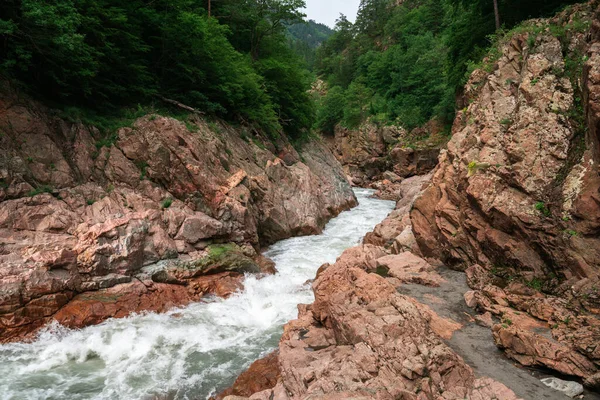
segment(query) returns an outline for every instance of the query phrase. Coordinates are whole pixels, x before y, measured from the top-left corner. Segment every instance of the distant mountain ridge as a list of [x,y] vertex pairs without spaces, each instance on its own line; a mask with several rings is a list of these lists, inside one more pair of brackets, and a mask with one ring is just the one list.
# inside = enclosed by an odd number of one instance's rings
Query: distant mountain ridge
[[311,20],[309,20],[304,23],[295,24],[288,27],[289,34],[296,40],[304,42],[312,49],[316,49],[333,34],[334,30],[324,24]]
[[326,25],[309,19],[308,21],[288,26],[289,45],[300,57],[304,59],[309,69],[312,69],[316,60],[316,51],[327,39],[333,35],[334,31]]

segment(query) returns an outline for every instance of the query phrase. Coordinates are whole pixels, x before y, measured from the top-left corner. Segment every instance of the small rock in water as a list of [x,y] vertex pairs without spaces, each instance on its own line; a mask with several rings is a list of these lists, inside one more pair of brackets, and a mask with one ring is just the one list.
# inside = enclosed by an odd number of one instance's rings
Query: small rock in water
[[582,394],[584,390],[583,385],[577,382],[571,381],[566,381],[556,378],[549,378],[541,379],[541,382],[547,386],[563,393],[572,398],[574,398]]

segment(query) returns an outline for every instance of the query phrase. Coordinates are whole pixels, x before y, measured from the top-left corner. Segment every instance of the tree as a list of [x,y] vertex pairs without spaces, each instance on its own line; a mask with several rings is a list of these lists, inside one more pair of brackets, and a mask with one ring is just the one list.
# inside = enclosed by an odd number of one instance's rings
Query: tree
[[499,30],[501,27],[500,21],[500,17],[498,5],[498,0],[493,0],[494,8],[495,20],[496,26],[496,30]]
[[371,37],[377,36],[381,34],[384,26],[388,18],[387,15],[390,10],[390,0],[361,0],[355,25],[359,32],[363,33]]
[[218,11],[219,19],[227,23],[233,32],[232,41],[238,50],[244,52],[249,52],[254,62],[260,57],[261,45],[266,38],[283,34],[287,25],[301,22],[305,16],[300,9],[305,7],[305,0],[227,0],[213,6]]

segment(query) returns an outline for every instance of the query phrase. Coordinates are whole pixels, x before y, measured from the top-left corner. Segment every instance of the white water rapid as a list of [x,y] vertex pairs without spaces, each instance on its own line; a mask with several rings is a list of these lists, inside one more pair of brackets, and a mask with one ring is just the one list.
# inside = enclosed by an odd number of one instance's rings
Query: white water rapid
[[297,316],[297,303],[312,303],[313,295],[307,280],[314,278],[317,270],[323,263],[332,262],[346,249],[355,245],[393,209],[395,203],[369,198],[371,191],[359,189],[355,191],[361,205],[332,220],[321,235],[295,238],[279,242],[268,249],[265,254],[276,262],[278,274],[260,279],[250,275],[246,278],[243,291],[227,299],[214,298],[163,314],[142,314],[123,319],[109,320],[99,325],[79,330],[70,330],[57,326],[48,327],[34,343],[19,343],[0,346],[0,400],[41,400],[120,399],[124,400],[157,399],[204,399],[230,385],[237,376],[255,360],[276,348],[285,323]]

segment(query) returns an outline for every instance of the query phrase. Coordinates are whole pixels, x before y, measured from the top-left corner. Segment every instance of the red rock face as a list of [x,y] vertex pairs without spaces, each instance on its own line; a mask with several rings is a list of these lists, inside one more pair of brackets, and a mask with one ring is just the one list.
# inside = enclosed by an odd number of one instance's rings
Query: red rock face
[[[506,386],[489,378],[476,376],[470,366],[441,339],[450,339],[462,324],[439,316],[432,308],[398,292],[397,287],[408,283],[436,287],[445,284],[431,257],[437,257],[466,272],[466,280],[473,290],[464,293],[465,304],[482,312],[466,322],[492,329],[494,343],[511,359],[528,367],[542,367],[582,379],[589,388],[600,388],[599,319],[586,311],[598,312],[598,278],[600,263],[598,226],[598,97],[597,56],[600,27],[597,16],[590,36],[585,33],[569,33],[571,47],[589,55],[584,69],[583,90],[589,128],[587,138],[577,137],[575,122],[565,116],[574,106],[575,89],[564,73],[563,43],[546,33],[535,39],[533,49],[526,34],[518,34],[503,46],[503,54],[492,73],[475,72],[466,90],[473,103],[457,116],[448,150],[442,154],[429,186],[417,185],[417,181],[399,180],[387,175],[379,188],[384,193],[393,184],[401,199],[396,210],[365,239],[363,245],[347,250],[334,264],[321,266],[313,285],[315,300],[311,305],[299,305],[299,318],[286,325],[279,347],[280,379],[275,387],[261,392],[243,394],[256,399],[352,398],[455,399],[517,399],[516,395]],[[347,154],[352,163],[370,162],[373,155],[360,144],[374,135],[367,131],[356,137],[341,131],[341,154]],[[554,23],[567,24],[577,12],[589,19],[598,5],[596,0],[559,16]],[[578,153],[576,140],[586,139],[586,150]],[[561,296],[544,295],[539,289],[556,290]]]
[[[491,270],[475,264],[466,270],[467,280],[473,290],[464,295],[469,307],[476,308],[487,315],[485,325],[492,327],[495,344],[510,358],[525,366],[532,367],[543,367],[567,375],[582,378],[587,386],[597,388],[597,377],[599,369],[600,354],[597,350],[597,344],[600,339],[600,319],[586,312],[576,305],[576,301],[544,294],[517,281],[513,281],[503,288],[496,286],[500,281]],[[491,319],[492,314],[499,319],[500,323],[494,324]]]
[[[570,48],[567,58],[587,54],[583,75],[584,107],[587,111],[588,138],[582,136],[583,128],[565,115],[577,107],[575,99],[579,92],[565,73],[564,44],[547,32],[532,40],[525,34],[517,34],[502,47],[502,54],[491,75],[479,70],[473,74],[465,90],[472,103],[456,117],[448,150],[441,157],[430,187],[416,202],[411,214],[416,239],[425,255],[434,256],[463,269],[474,263],[514,267],[531,279],[535,276],[543,279],[552,273],[566,279],[596,278],[600,270],[600,211],[597,127],[600,107],[598,89],[598,25],[596,19],[590,42],[587,32],[569,32]],[[550,23],[566,25],[577,14],[590,20],[597,5],[592,2],[574,8],[571,13],[561,15]],[[586,144],[584,151],[580,145],[584,140]]]
[[277,384],[281,376],[278,361],[278,352],[276,351],[255,362],[244,372],[238,377],[232,386],[216,396],[216,400],[221,400],[228,396],[232,396],[249,397],[253,394],[274,388]]
[[207,294],[213,294],[223,297],[227,297],[242,288],[243,274],[227,272],[193,279],[188,282],[186,286],[153,282],[149,281],[141,282],[137,280],[130,283],[120,284],[107,289],[84,293],[77,296],[53,315],[53,319],[65,326],[72,328],[79,328],[100,323],[109,318],[120,318],[143,311],[164,312],[175,307],[185,306],[191,302],[197,301]]
[[[351,130],[338,126],[335,130],[335,137],[330,140],[330,145],[345,171],[355,185],[365,187],[370,186],[375,189],[387,188],[389,185],[380,181],[390,180],[389,173],[393,175],[392,181],[417,175],[425,175],[435,168],[440,150],[447,140],[442,133],[443,127],[438,123],[432,121],[425,126],[409,132],[401,128],[390,126],[379,127],[371,123],[365,123],[356,129]],[[408,147],[406,143],[420,137],[430,137],[419,142]],[[390,193],[381,197],[396,200],[401,197],[394,193]]]
[[[188,294],[197,282],[176,282],[180,286],[164,289],[165,299],[153,306],[158,288],[173,282],[155,282],[151,286],[131,283],[133,277],[153,281],[141,270],[162,260],[166,265],[203,260],[211,244],[236,243],[248,258],[257,258],[256,248],[296,234],[318,233],[329,219],[357,202],[342,170],[330,151],[318,143],[307,144],[301,157],[288,143],[267,144],[272,150],[260,148],[233,129],[224,125],[215,127],[198,120],[185,124],[173,119],[152,115],[137,120],[132,127],[122,128],[111,141],[96,130],[62,121],[42,106],[19,96],[3,83],[0,98],[0,340],[11,340],[36,329],[73,298],[80,310],[70,309],[74,326],[147,309],[159,311],[197,299],[204,289]],[[83,301],[80,294],[108,289],[120,284],[118,300],[108,308],[105,301],[97,302],[105,314],[92,307],[94,295]],[[140,296],[140,300],[128,299],[127,290]],[[217,269],[203,268],[204,274],[224,271]],[[229,292],[214,286],[210,291]]]

